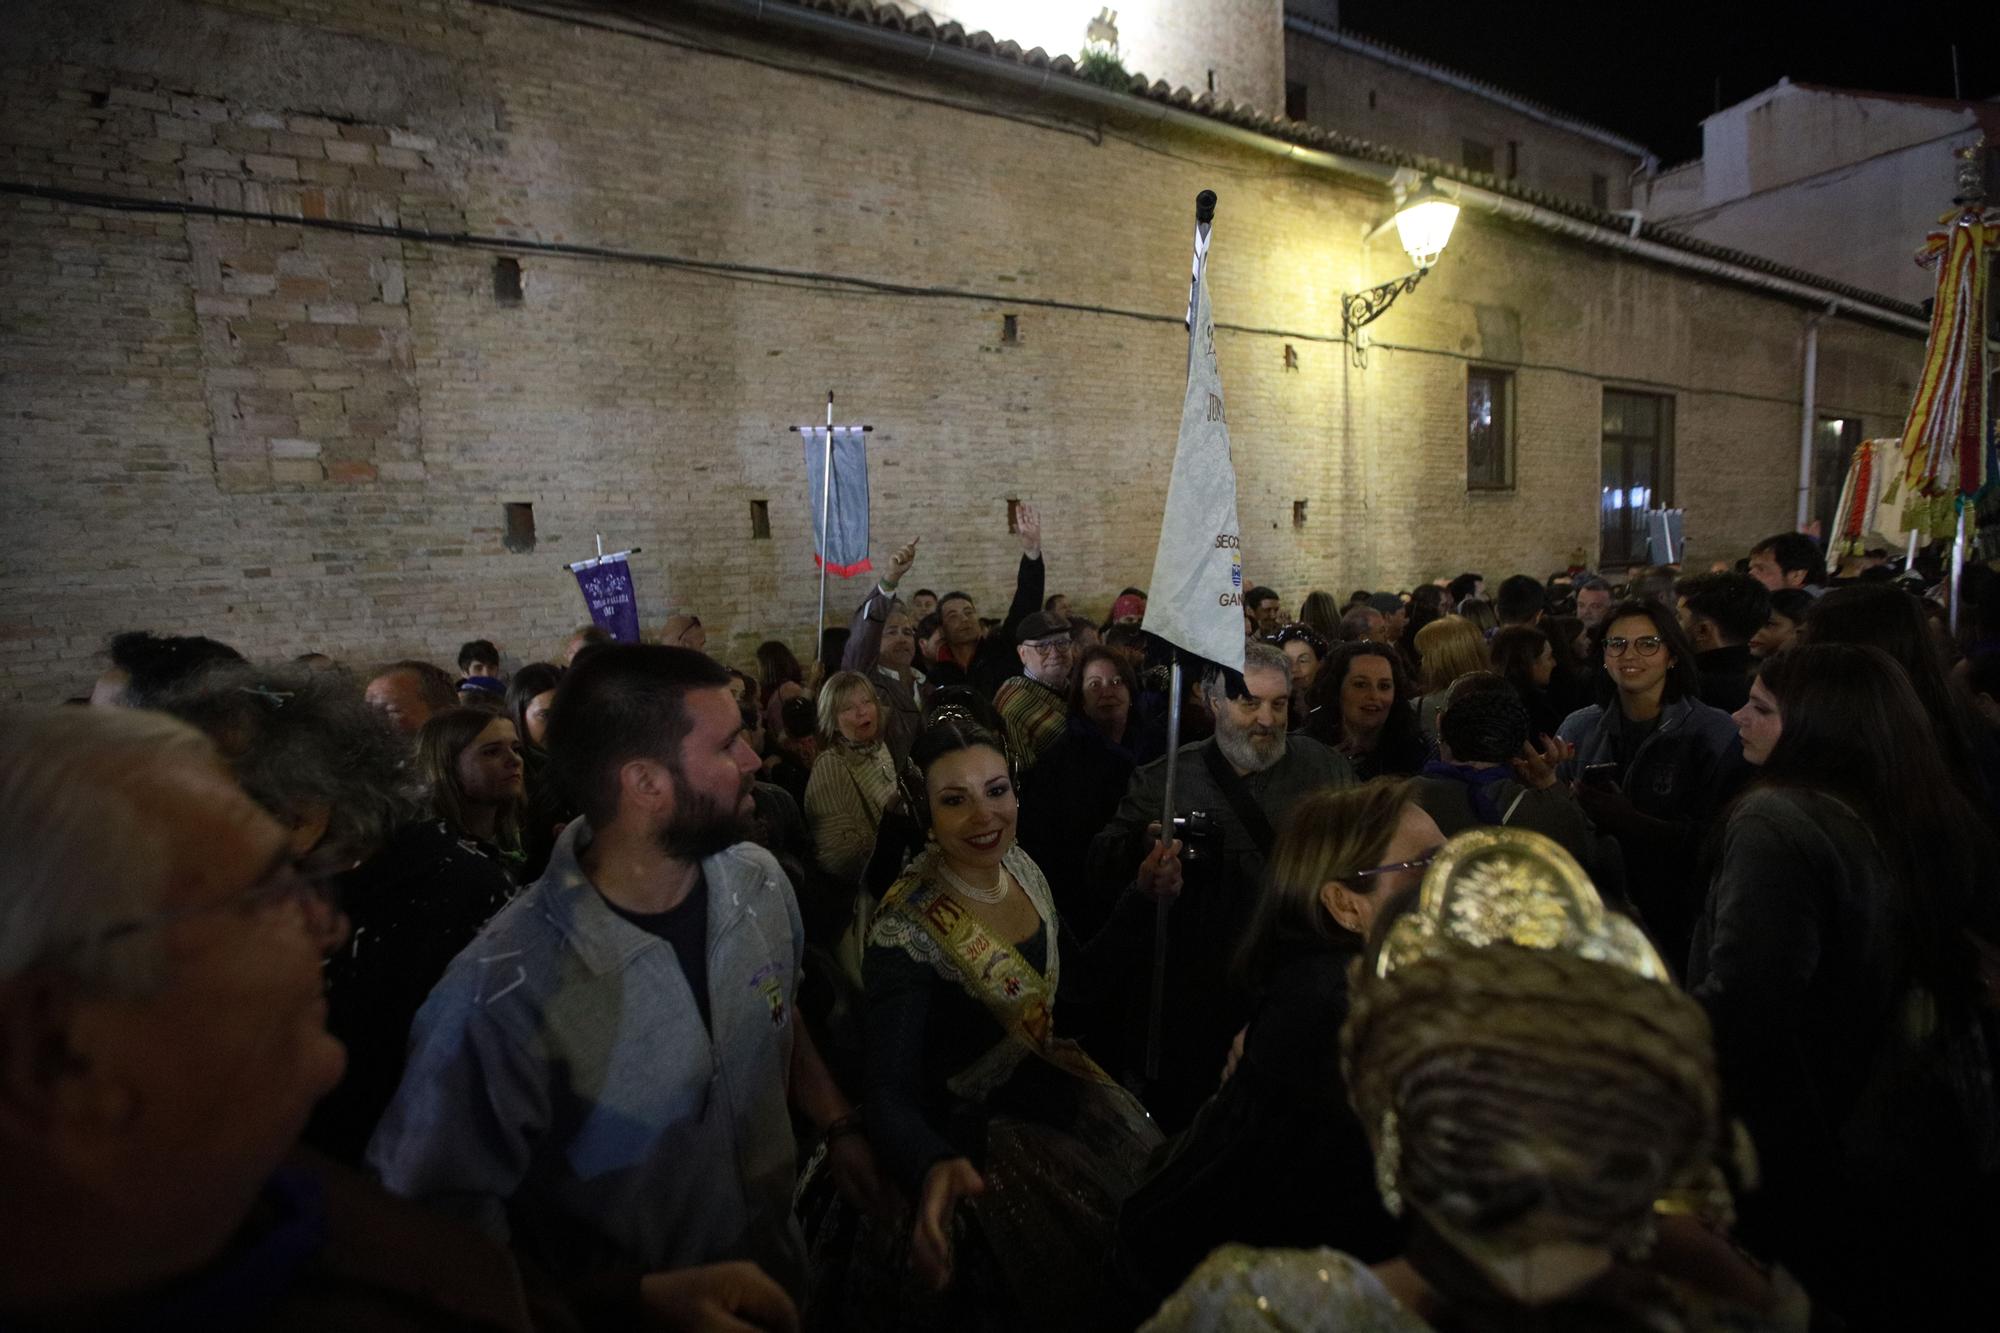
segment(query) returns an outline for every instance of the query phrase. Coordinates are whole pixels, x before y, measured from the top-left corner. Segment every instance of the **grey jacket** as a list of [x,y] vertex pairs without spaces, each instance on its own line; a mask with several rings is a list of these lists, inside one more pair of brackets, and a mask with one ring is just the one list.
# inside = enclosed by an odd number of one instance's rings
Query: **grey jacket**
[[806,1284],[803,1239],[791,1210],[796,1150],[787,1101],[803,931],[791,888],[769,852],[744,842],[704,861],[713,1039],[703,1023],[671,945],[613,912],[580,870],[576,856],[591,834],[579,819],[559,839],[544,877],[497,915],[453,963],[416,1017],[406,1075],[369,1148],[369,1162],[391,1191],[474,1221],[562,1280],[608,1269],[658,1270],[727,1259],[752,1259],[800,1298]]
[[874,685],[884,713],[883,735],[899,768],[906,762],[915,738],[921,730],[926,678],[913,668],[907,681],[879,664],[882,634],[894,598],[876,585],[859,606],[850,625],[850,636],[843,652],[842,669],[864,673]]

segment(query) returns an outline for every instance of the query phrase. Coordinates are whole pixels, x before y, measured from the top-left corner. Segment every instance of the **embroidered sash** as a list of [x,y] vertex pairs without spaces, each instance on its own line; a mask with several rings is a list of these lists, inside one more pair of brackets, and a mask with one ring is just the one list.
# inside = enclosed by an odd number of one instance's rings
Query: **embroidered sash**
[[[1053,1038],[1050,986],[1046,978],[1029,964],[1012,945],[995,935],[982,921],[942,888],[927,881],[917,884],[897,906],[921,927],[953,964],[969,994],[986,1008],[1010,1040],[1052,1065],[1086,1082],[1115,1086],[1115,1081],[1073,1043]],[[1054,929],[1049,928],[1049,949],[1055,949]]]

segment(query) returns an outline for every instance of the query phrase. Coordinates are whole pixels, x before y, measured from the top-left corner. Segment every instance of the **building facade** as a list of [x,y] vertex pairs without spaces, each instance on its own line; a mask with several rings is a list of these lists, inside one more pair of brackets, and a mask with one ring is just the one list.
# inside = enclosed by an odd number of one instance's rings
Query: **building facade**
[[0,566],[0,699],[53,700],[86,686],[107,635],[131,628],[212,634],[262,658],[320,650],[360,664],[494,637],[512,660],[543,656],[585,615],[563,562],[629,545],[649,625],[677,606],[700,612],[718,654],[736,661],[765,636],[808,644],[816,595],[798,423],[818,420],[830,387],[844,419],[869,422],[876,550],[922,535],[918,584],[964,587],[997,612],[1011,580],[1010,500],[1042,507],[1050,585],[1093,613],[1150,571],[1183,390],[1192,199],[1204,187],[1220,195],[1210,266],[1249,577],[1286,592],[1407,585],[1464,568],[1545,573],[1580,552],[1616,561],[1632,504],[1685,507],[1692,561],[1734,556],[1791,520],[1797,480],[1804,334],[1817,319],[1817,404],[1879,434],[1901,420],[1923,344],[1916,310],[1600,216],[1447,177],[1467,208],[1437,269],[1355,341],[1343,335],[1340,298],[1408,269],[1384,223],[1396,161],[1324,132],[1174,96],[1105,91],[994,43],[914,29],[887,8],[702,0],[638,21],[631,9],[551,12],[463,0],[44,0],[21,8],[0,84],[0,289],[8,553]]
[[1643,183],[1637,204],[1652,222],[1912,303],[1932,296],[1935,275],[1912,262],[1912,256],[1954,200],[1957,150],[1985,144],[1989,197],[2000,201],[2000,101],[1968,102],[1860,92],[1785,81],[1703,120],[1703,155]]

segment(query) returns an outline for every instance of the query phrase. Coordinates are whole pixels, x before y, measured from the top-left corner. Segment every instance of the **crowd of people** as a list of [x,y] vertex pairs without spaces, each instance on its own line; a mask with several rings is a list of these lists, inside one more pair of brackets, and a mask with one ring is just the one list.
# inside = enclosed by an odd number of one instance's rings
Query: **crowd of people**
[[261,663],[200,635],[118,634],[87,700],[0,719],[0,1207],[10,1221],[0,1312],[8,1327],[546,1329],[1957,1329],[1983,1325],[1983,1263],[2000,1243],[2000,823],[2000,573],[1966,569],[1953,634],[1934,577],[1876,560],[1836,580],[1813,538],[1785,533],[1716,568],[1456,577],[1404,591],[1248,590],[1242,670],[1187,662],[1181,699],[1140,588],[1050,595],[1037,513],[1021,508],[1016,583],[998,618],[963,591],[906,590],[921,543],[896,549],[850,619],[799,655],[778,639],[724,663],[690,612],[633,645],[586,625],[534,662],[473,638],[450,669],[414,657],[356,671],[317,652]]

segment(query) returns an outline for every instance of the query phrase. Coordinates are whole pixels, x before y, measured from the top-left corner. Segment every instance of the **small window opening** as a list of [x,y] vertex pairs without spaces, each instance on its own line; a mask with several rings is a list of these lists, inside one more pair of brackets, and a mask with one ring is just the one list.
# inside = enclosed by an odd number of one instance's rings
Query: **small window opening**
[[1005,314],[1003,318],[1002,344],[1019,344],[1019,330],[1018,315],[1012,314]]
[[769,517],[769,501],[762,499],[750,500],[751,536],[753,540],[768,540],[771,536]]
[[533,552],[537,542],[532,504],[524,502],[509,502],[504,504],[505,535],[502,542],[508,551],[516,553]]
[[501,257],[495,260],[493,271],[494,298],[502,305],[519,305],[523,298],[522,275],[519,261],[511,257]]
[[1019,509],[1022,502],[1017,498],[1010,498],[1007,502],[1007,529],[1009,533],[1019,533]]
[[1302,528],[1306,526],[1307,522],[1308,501],[1304,499],[1298,499],[1292,503],[1292,523],[1294,528]]

